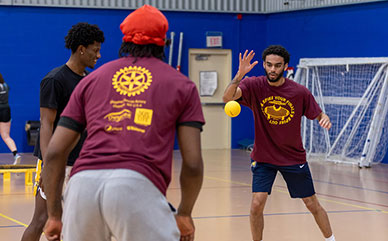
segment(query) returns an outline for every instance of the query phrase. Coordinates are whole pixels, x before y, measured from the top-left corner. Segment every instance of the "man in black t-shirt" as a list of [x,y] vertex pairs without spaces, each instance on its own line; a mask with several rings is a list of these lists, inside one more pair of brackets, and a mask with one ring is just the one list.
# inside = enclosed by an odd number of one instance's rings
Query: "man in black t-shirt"
[[[41,124],[38,139],[33,154],[39,158],[38,165],[45,155],[49,141],[57,125],[60,116],[67,104],[74,89],[81,79],[88,74],[86,67],[93,69],[97,61],[101,57],[100,53],[101,45],[104,41],[104,35],[97,25],[91,25],[87,23],[79,23],[71,27],[65,39],[65,47],[71,50],[71,55],[69,59],[65,64],[50,71],[42,80],[40,86],[40,120]],[[22,241],[39,241],[47,218],[47,212],[45,196],[38,184],[35,202],[35,210],[31,222],[23,234]],[[83,141],[87,135],[85,131],[69,156],[67,164],[66,174],[67,176],[76,159],[81,149]]]
[[[64,109],[68,102],[72,92],[75,87],[87,72],[85,71],[82,76],[72,71],[68,65],[66,64],[56,68],[51,71],[45,76],[41,82],[40,87],[40,100],[41,116],[42,114],[42,108],[45,115],[54,113],[49,113],[56,111],[55,115],[50,116],[49,122],[53,125],[53,132],[58,122],[60,115]],[[71,153],[68,159],[67,165],[72,167],[81,149],[82,145],[83,138],[81,139]],[[41,140],[39,135],[35,146],[34,153],[40,160],[43,160],[40,145]],[[55,117],[54,121],[51,119]]]

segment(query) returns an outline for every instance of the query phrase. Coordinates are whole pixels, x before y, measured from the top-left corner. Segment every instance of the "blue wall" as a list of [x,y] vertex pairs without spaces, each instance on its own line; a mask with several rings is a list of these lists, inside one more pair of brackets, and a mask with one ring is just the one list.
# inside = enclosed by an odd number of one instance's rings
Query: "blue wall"
[[[296,66],[300,58],[307,57],[363,57],[388,56],[388,48],[383,44],[388,37],[388,28],[383,27],[388,21],[388,2],[375,3],[273,14],[263,15],[244,14],[242,19],[238,20],[235,14],[164,12],[170,23],[170,31],[177,33],[184,32],[182,59],[182,73],[188,74],[188,48],[205,48],[205,36],[207,31],[219,31],[223,33],[223,47],[232,50],[232,67],[234,76],[238,67],[238,53],[248,49],[255,49],[256,59],[261,60],[261,52],[268,44],[282,44],[291,52],[290,66]],[[119,29],[119,24],[129,14],[129,10],[113,10],[23,7],[4,7],[0,8],[0,72],[11,87],[10,100],[12,111],[12,121],[11,134],[21,152],[31,152],[33,148],[28,146],[24,127],[26,120],[39,120],[39,82],[49,70],[66,62],[71,52],[64,47],[64,37],[71,26],[82,21],[97,24],[105,33],[106,41],[102,46],[102,56],[96,67],[117,57],[122,35]],[[244,107],[241,114],[232,120],[232,148],[238,147],[237,142],[242,139],[254,139],[253,118],[250,110]],[[260,75],[264,73],[260,63],[248,75]],[[176,65],[178,43],[176,34],[173,65]],[[0,141],[0,152],[9,152],[4,143]]]

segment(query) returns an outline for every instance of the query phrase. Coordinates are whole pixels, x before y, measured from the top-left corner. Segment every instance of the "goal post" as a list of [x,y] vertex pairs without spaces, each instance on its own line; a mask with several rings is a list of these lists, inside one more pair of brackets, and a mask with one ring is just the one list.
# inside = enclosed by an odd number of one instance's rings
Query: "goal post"
[[388,58],[383,57],[379,58],[306,58],[300,59],[294,81],[306,86],[311,92],[322,109],[330,117],[333,127],[328,131],[320,127],[318,122],[302,118],[302,134],[304,146],[309,157],[317,156],[329,161],[352,163],[357,164],[361,167],[368,167],[372,164],[381,162],[385,155],[388,147],[388,64]]

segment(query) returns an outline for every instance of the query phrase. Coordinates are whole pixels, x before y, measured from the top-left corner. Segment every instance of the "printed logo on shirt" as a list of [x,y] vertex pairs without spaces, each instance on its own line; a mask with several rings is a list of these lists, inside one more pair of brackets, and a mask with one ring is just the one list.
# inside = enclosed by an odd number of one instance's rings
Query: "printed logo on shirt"
[[[151,125],[153,113],[153,109],[139,108],[146,104],[146,100],[132,100],[125,99],[121,100],[111,100],[110,103],[114,109],[121,109],[121,111],[107,113],[103,118],[106,119],[110,122],[115,122],[116,124],[125,120],[133,120],[134,123],[138,125],[147,126]],[[110,123],[105,126],[105,132],[120,132],[124,130],[145,133],[146,130],[132,125],[125,125],[124,123],[124,128],[120,126],[114,126],[114,123]],[[135,110],[130,110],[123,107],[135,108]],[[133,119],[133,112],[135,113]]]
[[147,102],[144,100],[134,100],[122,99],[124,100],[120,100],[114,101],[116,100],[111,100],[110,103],[111,104],[113,108],[122,108],[127,106],[128,107],[142,107]]
[[104,116],[104,119],[108,119],[109,121],[116,122],[120,122],[124,120],[125,119],[131,119],[132,112],[129,110],[125,109],[119,112],[113,112],[108,114]]
[[106,125],[104,129],[105,129],[106,132],[113,132],[122,131],[123,129],[122,127],[118,126],[114,126],[107,124],[109,125]]
[[290,101],[283,97],[279,96],[271,96],[262,100],[261,104],[260,102],[262,112],[265,116],[270,124],[277,125],[281,125],[286,124],[290,122],[294,116],[295,112],[293,104]]
[[134,131],[138,132],[145,133],[145,130],[134,126],[128,126],[125,128],[129,131]]
[[125,67],[116,72],[112,80],[112,84],[115,90],[121,95],[125,95],[129,97],[139,95],[145,91],[151,84],[152,80],[152,76],[150,72],[146,68],[142,67],[132,66],[128,66],[130,67]]
[[137,124],[147,126],[151,125],[152,120],[153,110],[149,109],[141,108],[137,108],[135,113],[134,122]]

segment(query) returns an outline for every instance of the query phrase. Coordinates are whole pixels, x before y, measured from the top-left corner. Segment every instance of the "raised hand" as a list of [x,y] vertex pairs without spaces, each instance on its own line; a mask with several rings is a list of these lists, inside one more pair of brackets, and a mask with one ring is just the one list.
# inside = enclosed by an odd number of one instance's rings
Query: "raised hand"
[[251,62],[255,54],[253,50],[250,51],[248,55],[248,51],[247,49],[244,53],[243,57],[240,52],[239,57],[239,67],[238,74],[241,78],[245,76],[248,72],[250,72],[253,67],[258,64],[258,61],[256,61],[251,64]]

